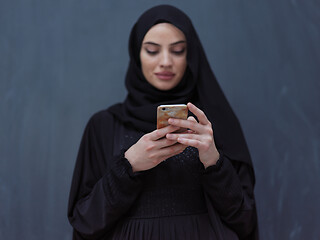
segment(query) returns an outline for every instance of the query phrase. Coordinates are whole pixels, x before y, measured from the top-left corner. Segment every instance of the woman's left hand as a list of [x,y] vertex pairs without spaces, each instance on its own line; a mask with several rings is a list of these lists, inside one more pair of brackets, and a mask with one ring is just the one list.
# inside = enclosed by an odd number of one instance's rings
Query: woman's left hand
[[198,149],[199,153],[199,157],[205,168],[212,165],[215,165],[219,158],[219,153],[215,145],[212,126],[210,122],[207,118],[204,112],[191,103],[187,104],[189,110],[198,118],[199,122],[198,123],[194,117],[190,117],[186,120],[170,118],[168,122],[170,125],[177,126],[183,128],[190,129],[183,133],[168,133],[165,137],[170,140],[175,140],[180,143],[185,145],[194,147]]

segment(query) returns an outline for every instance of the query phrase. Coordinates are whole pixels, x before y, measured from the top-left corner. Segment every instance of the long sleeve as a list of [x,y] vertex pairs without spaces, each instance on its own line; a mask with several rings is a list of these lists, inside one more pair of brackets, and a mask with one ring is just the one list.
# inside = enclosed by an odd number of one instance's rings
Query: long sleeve
[[258,238],[257,231],[257,217],[253,190],[254,182],[254,178],[251,171],[250,166],[245,163],[237,162],[232,162],[225,156],[221,154],[220,158],[215,166],[208,167],[203,175],[203,182],[204,190],[207,195],[207,198],[212,207],[218,212],[223,222],[229,227],[238,235],[239,239],[246,239],[250,240]]
[[85,130],[80,147],[73,176],[69,200],[68,215],[69,220],[74,229],[74,234],[73,239],[79,240],[82,239],[100,239],[108,235],[110,230],[114,227],[117,222],[128,210],[139,194],[142,186],[139,177],[132,173],[132,168],[128,161],[124,157],[122,153],[117,156],[112,156],[113,136],[113,121],[109,114],[102,112],[94,116],[89,122]]

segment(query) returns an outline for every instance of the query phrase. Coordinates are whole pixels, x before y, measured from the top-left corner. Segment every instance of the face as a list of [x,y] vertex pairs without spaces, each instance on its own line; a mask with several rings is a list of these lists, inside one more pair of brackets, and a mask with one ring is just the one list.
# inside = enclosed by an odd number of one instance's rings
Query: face
[[140,53],[140,56],[142,71],[147,81],[156,88],[163,91],[172,89],[181,81],[187,66],[187,62],[186,58],[187,54],[187,44],[186,39],[182,31],[177,28],[173,25],[168,23],[161,23],[154,26],[148,31],[143,40]]

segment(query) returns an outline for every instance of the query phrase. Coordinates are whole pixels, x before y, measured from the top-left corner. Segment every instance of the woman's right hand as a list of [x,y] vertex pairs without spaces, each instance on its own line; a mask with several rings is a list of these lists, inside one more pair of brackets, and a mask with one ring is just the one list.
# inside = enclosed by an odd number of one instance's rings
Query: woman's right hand
[[182,152],[187,146],[179,143],[175,140],[170,140],[166,138],[166,134],[171,133],[179,129],[180,128],[170,125],[160,129],[155,130],[152,132],[144,135],[133,145],[125,152],[125,157],[130,163],[132,167],[133,172],[141,171],[150,169],[156,166],[163,161],[173,156]]

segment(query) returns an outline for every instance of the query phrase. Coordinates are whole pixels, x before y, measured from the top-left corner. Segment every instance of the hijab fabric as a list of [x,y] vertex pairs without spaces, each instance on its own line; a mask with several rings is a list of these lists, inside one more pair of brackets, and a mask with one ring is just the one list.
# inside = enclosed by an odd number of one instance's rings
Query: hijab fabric
[[[180,10],[170,5],[159,5],[148,10],[142,14],[133,27],[129,40],[129,47],[130,61],[126,76],[125,82],[128,94],[124,102],[110,107],[109,110],[114,116],[124,124],[129,125],[140,131],[147,133],[156,129],[156,110],[158,105],[165,104],[179,104],[191,102],[203,110],[213,126],[215,142],[218,149],[224,153],[230,160],[243,162],[252,166],[250,155],[238,120],[223,93],[210,67],[201,43],[191,21],[187,15]],[[181,81],[177,86],[170,90],[166,91],[159,90],[148,83],[143,74],[141,69],[140,56],[140,51],[143,39],[145,35],[152,26],[162,22],[171,23],[183,32],[187,41],[187,69]]]

